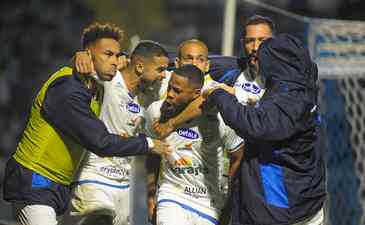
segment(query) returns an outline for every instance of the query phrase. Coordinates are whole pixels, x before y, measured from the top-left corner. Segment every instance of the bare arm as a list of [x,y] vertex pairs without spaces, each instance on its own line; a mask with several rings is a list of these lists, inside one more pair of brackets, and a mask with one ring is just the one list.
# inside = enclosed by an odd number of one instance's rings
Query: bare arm
[[152,224],[156,224],[156,198],[157,184],[160,166],[160,162],[161,158],[159,156],[155,155],[147,155],[145,166],[147,173],[147,200],[148,214],[148,218],[151,223]]
[[156,133],[160,138],[164,138],[166,137],[177,127],[185,122],[195,118],[201,115],[202,115],[202,104],[204,100],[202,96],[199,96],[199,97],[189,104],[185,109],[183,109],[185,110],[175,117],[164,123],[155,123],[154,126],[154,130]]
[[234,175],[240,166],[241,162],[242,158],[243,160],[244,149],[244,145],[242,145],[238,150],[233,152],[229,154],[230,158],[229,178],[230,181],[232,181]]
[[231,216],[232,202],[232,196],[231,189],[233,177],[240,165],[243,155],[244,145],[242,145],[239,149],[231,153],[229,153],[230,160],[229,177],[229,192],[227,200],[224,208],[223,208],[220,216],[218,225],[225,225],[229,224],[230,216]]

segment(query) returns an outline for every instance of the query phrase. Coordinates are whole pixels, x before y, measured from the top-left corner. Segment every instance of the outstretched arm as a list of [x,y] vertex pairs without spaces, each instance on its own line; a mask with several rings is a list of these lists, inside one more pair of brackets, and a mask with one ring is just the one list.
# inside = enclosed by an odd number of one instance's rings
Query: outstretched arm
[[157,184],[160,167],[160,163],[161,159],[159,156],[155,155],[147,155],[146,161],[145,162],[145,166],[147,173],[147,200],[148,214],[148,218],[151,223],[152,224],[156,224],[156,198]]
[[165,138],[166,137],[180,125],[187,121],[188,121],[202,115],[202,107],[203,99],[201,96],[197,98],[186,107],[180,114],[164,123],[155,123],[153,128],[154,128],[155,133],[161,138]]
[[82,86],[76,86],[68,82],[72,77],[60,78],[53,83],[48,89],[45,99],[43,103],[41,113],[56,130],[66,137],[72,139],[87,149],[102,157],[139,155],[149,152],[149,146],[154,145],[153,151],[161,154],[169,152],[168,145],[160,141],[150,139],[149,144],[147,139],[143,134],[136,137],[123,138],[119,135],[109,133],[106,128],[103,122],[97,118],[95,114],[91,110],[89,105],[90,97],[86,91],[82,91]]
[[[236,133],[242,137],[249,139],[272,141],[282,140],[291,137],[297,130],[297,123],[296,119],[305,116],[305,110],[303,110],[304,105],[300,102],[296,102],[291,98],[282,96],[281,102],[274,101],[266,101],[261,103],[258,107],[244,106],[238,102],[235,96],[228,94],[225,90],[218,88],[213,91],[209,96],[209,102],[211,100],[221,114],[226,124],[237,132]],[[285,106],[291,106],[290,112],[288,112],[288,107]],[[284,108],[280,106],[285,105]]]

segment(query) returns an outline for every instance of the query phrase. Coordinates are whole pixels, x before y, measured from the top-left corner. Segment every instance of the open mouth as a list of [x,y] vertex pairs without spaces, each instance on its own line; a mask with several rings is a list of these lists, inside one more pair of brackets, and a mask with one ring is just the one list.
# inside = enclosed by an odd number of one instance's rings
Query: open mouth
[[170,103],[166,101],[164,103],[164,107],[167,109],[171,109],[175,107]]

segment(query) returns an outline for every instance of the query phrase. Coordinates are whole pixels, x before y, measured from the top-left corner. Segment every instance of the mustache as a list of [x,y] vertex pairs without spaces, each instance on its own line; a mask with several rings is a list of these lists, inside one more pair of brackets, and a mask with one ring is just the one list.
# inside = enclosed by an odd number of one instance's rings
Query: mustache
[[257,59],[258,55],[257,57],[257,51],[252,51],[248,56],[248,61],[249,61]]
[[165,123],[166,122],[171,118],[173,118],[176,113],[176,108],[171,106],[170,104],[165,101],[164,101],[160,109],[160,112],[161,114],[159,122],[161,123]]
[[164,101],[160,109],[161,114],[159,122],[161,123],[165,123],[166,122],[170,119],[173,118],[183,111],[186,108],[187,104],[187,103],[176,105],[178,106],[173,106],[167,102],[165,101]]

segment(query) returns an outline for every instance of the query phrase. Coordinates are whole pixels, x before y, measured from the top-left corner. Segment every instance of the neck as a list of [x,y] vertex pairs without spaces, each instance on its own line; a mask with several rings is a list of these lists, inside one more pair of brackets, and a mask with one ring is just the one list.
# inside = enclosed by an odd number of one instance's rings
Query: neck
[[134,95],[136,95],[138,91],[138,87],[140,84],[141,80],[140,78],[135,72],[131,66],[127,66],[123,71],[122,69],[122,75],[125,83],[127,87],[128,91]]

